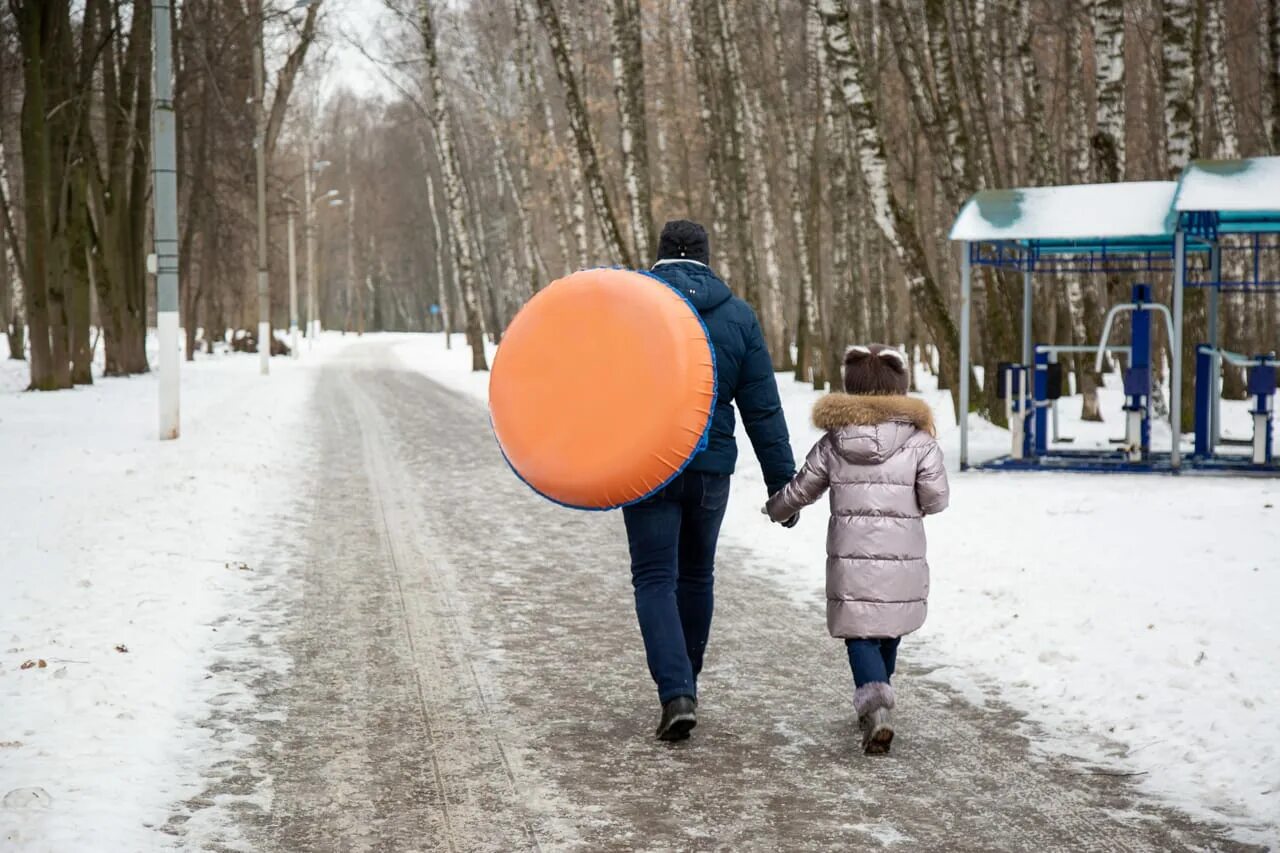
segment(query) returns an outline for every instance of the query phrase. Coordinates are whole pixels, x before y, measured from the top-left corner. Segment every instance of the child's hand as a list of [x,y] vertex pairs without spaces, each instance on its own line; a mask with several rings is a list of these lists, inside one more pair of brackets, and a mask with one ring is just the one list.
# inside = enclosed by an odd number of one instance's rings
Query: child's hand
[[795,527],[798,522],[800,515],[799,511],[784,521],[780,522],[783,527],[789,529]]

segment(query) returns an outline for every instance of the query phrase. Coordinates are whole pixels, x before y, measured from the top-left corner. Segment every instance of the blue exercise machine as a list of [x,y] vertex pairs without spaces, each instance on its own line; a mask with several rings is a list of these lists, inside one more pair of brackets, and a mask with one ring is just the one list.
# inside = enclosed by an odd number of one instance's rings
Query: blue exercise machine
[[1273,421],[1277,388],[1277,371],[1280,361],[1274,354],[1260,354],[1251,358],[1205,343],[1197,347],[1195,399],[1196,420],[1195,427],[1195,457],[1204,461],[1218,460],[1217,447],[1224,442],[1219,432],[1220,416],[1220,398],[1217,392],[1220,363],[1225,362],[1246,371],[1246,383],[1253,429],[1251,438],[1248,442],[1250,463],[1255,466],[1270,466],[1275,462]]
[[[1095,345],[1033,345],[1034,363],[1030,365],[1003,363],[996,396],[1004,401],[1011,434],[1011,462],[1038,461],[1051,453],[1050,417],[1055,418],[1053,444],[1063,441],[1056,434],[1056,403],[1063,395],[1063,375],[1058,359],[1059,354],[1094,355],[1096,372],[1101,372],[1107,355],[1124,356],[1127,361],[1122,373],[1125,401],[1125,434],[1119,454],[1128,462],[1141,462],[1150,458],[1150,427],[1152,403],[1152,314],[1161,314],[1172,339],[1172,318],[1167,306],[1152,301],[1151,285],[1137,282],[1132,286],[1131,302],[1114,305],[1107,314],[1100,341]],[[1116,318],[1122,314],[1130,314],[1130,342],[1124,345],[1111,344]],[[1076,451],[1070,454],[1074,460],[1082,461],[1088,457],[1101,461],[1117,458],[1117,452]]]

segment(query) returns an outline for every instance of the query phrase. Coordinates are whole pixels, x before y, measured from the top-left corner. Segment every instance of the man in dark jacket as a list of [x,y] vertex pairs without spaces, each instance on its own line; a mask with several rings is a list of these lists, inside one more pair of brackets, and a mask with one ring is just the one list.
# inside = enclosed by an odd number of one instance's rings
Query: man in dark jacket
[[656,736],[664,740],[684,740],[696,723],[697,678],[701,670],[713,611],[713,575],[715,550],[737,456],[734,405],[736,401],[771,495],[786,486],[796,470],[769,354],[756,315],[709,267],[709,242],[703,226],[683,220],[666,223],[660,238],[657,261],[651,272],[682,294],[696,308],[707,328],[716,358],[718,393],[707,447],[696,455],[680,475],[654,495],[623,510],[629,542],[637,614],[646,649],[647,660],[664,708]]

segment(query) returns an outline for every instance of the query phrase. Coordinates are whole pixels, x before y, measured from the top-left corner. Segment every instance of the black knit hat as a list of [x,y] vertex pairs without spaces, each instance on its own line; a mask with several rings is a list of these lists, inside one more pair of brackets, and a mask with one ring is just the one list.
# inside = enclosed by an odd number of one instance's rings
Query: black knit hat
[[687,220],[675,220],[665,223],[660,236],[657,254],[657,260],[672,259],[684,259],[709,264],[709,242],[707,232],[700,224]]

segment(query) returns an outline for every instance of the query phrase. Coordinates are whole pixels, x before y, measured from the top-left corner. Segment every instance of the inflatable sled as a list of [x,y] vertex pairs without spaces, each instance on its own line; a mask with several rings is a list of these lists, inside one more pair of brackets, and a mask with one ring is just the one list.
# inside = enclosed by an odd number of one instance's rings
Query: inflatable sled
[[520,478],[542,496],[566,507],[593,510],[614,509],[649,497],[676,476],[706,443],[717,391],[714,352],[699,314],[680,293],[652,275],[617,269],[591,269],[559,279],[531,298],[511,322],[495,357],[490,380],[490,414],[495,436],[508,463]]

